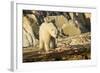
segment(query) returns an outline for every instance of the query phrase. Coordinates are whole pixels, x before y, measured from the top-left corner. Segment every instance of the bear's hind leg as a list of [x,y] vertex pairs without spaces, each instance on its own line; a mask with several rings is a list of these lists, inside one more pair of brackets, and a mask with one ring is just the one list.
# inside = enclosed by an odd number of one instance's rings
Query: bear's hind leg
[[57,42],[55,38],[51,37],[50,43],[50,47],[51,49],[55,49],[57,46],[56,42]]

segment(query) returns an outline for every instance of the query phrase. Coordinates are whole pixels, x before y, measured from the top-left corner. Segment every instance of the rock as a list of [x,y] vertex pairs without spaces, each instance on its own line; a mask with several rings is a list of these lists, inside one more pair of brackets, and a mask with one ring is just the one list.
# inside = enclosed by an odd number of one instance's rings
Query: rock
[[25,47],[36,46],[38,37],[39,37],[39,26],[37,24],[37,20],[34,14],[26,14],[25,16],[23,15],[22,19],[23,17],[22,22],[23,20],[22,25],[23,30],[22,28],[23,33],[22,31],[23,35],[23,47]]
[[81,30],[77,27],[76,27],[74,22],[71,20],[70,19],[67,23],[63,24],[62,29],[64,34],[67,35],[72,36],[81,34]]

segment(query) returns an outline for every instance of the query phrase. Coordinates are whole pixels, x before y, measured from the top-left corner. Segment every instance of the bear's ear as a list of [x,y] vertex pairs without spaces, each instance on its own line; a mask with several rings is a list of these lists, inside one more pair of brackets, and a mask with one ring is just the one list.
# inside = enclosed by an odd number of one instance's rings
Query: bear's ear
[[44,19],[44,22],[47,22],[46,16]]

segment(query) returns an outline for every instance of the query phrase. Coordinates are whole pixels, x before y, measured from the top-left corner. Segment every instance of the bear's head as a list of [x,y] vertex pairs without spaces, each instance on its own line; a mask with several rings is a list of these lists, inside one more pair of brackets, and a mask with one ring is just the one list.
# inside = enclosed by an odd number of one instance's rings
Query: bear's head
[[54,25],[53,23],[48,23],[48,31],[51,36],[55,38],[57,38],[58,34],[58,30],[57,29]]

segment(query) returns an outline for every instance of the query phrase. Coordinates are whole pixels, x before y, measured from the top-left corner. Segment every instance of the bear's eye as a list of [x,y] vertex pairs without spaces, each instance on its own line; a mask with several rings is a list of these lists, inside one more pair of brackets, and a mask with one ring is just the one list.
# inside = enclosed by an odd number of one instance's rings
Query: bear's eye
[[51,29],[51,31],[54,31],[54,29]]

